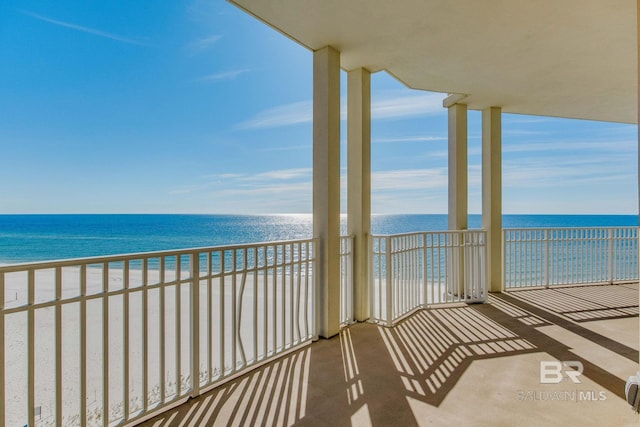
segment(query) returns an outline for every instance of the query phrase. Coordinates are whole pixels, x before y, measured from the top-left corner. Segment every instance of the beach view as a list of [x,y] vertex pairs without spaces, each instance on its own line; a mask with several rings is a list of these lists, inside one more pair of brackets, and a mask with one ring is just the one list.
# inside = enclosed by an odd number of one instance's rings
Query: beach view
[[[0,159],[0,426],[23,426],[376,425],[637,425],[640,395],[632,377],[640,372],[637,69],[636,5],[610,9],[590,0],[588,7],[560,1],[555,9],[518,0],[510,5],[403,1],[392,3],[217,0],[114,2],[103,4],[15,0],[0,5]],[[569,17],[561,26],[553,16]]]

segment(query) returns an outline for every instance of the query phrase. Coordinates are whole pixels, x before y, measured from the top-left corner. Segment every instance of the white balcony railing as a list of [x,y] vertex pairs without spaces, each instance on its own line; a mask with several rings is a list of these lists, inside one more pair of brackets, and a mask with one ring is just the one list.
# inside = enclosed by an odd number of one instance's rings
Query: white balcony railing
[[598,228],[524,228],[503,230],[504,265],[504,288],[510,289],[557,285],[611,283],[638,280],[638,227],[600,227]]
[[0,425],[7,426],[106,426],[131,421],[224,381],[246,369],[312,340],[315,334],[314,280],[315,240],[292,241],[91,258],[0,267],[0,331],[0,364],[5,375],[0,381]]
[[[0,365],[5,375],[0,381],[0,425],[13,426],[106,426],[134,421],[219,384],[315,338],[315,240],[311,239],[23,264],[0,267]],[[370,235],[371,277],[370,287],[371,320],[389,326],[416,309],[451,302],[480,302],[486,299],[486,233],[482,230],[407,233],[388,236]],[[507,229],[503,232],[505,285],[507,289],[565,284],[608,283],[638,279],[638,227],[615,228]],[[353,322],[353,237],[341,237],[341,324]]]
[[402,317],[416,309],[438,304],[457,302],[477,302],[484,301],[486,297],[485,281],[486,233],[481,230],[424,232],[386,236],[371,236],[372,273],[371,278],[371,317],[373,321],[383,323],[390,326]]

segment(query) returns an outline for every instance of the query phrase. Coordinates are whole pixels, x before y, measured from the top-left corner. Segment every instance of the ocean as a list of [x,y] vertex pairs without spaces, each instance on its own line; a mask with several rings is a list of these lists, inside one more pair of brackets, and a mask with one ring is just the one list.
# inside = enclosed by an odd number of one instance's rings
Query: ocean
[[[101,214],[71,215],[0,215],[0,265],[18,263],[165,250],[305,238],[312,237],[312,218],[310,214],[296,215],[191,215],[183,214]],[[571,227],[638,226],[638,215],[504,215],[503,228],[534,227]],[[408,232],[447,230],[447,215],[423,214],[419,215],[373,215],[372,220],[372,234],[392,234]],[[469,228],[481,228],[481,215],[469,215]],[[342,233],[346,235],[346,221],[343,216]]]

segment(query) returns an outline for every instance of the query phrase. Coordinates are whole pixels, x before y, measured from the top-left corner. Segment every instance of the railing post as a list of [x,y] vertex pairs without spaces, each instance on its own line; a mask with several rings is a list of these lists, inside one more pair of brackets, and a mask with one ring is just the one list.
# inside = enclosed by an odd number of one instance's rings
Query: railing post
[[427,262],[428,264],[427,243],[427,233],[422,233],[422,248],[423,260],[422,258],[423,266],[423,273],[422,277],[423,281],[423,308],[428,308],[428,267]]
[[200,278],[199,253],[194,251],[191,255],[191,281],[190,304],[190,328],[191,332],[190,337],[191,365],[191,397],[197,397],[200,392],[200,333],[199,329],[200,323],[200,315],[199,311],[200,305]]
[[507,231],[504,229],[501,230],[502,246],[502,268],[501,272],[502,278],[502,285],[501,289],[503,292],[507,289],[507,285],[506,281],[507,277],[507,264],[506,260],[507,256],[506,248],[507,248],[506,242],[507,236]]
[[550,287],[549,263],[550,259],[550,253],[549,242],[548,229],[544,229],[544,239],[545,243],[544,248],[544,279],[545,287],[548,288]]
[[609,228],[608,232],[609,252],[609,283],[613,285],[615,278],[615,244],[614,235],[615,231],[614,228]]
[[386,300],[387,322],[387,326],[392,326],[393,322],[393,315],[392,311],[393,307],[392,277],[392,269],[393,267],[391,251],[391,237],[385,237],[385,246],[386,256],[385,254],[386,261],[385,265],[386,271]]
[[[376,290],[375,283],[376,277],[379,277],[375,274],[376,256],[378,260],[378,269],[380,268],[379,259],[380,258],[378,254],[374,254],[375,241],[376,237],[368,234],[367,239],[369,262],[368,266],[369,270],[368,280],[369,292],[369,299],[370,315],[372,319],[378,320],[380,313],[378,313],[378,316],[375,316],[375,302]],[[378,299],[380,296],[378,293]]]
[[459,251],[460,255],[460,261],[462,265],[461,272],[462,279],[461,290],[461,294],[463,297],[463,301],[467,301],[470,297],[469,293],[472,289],[468,280],[470,278],[469,269],[468,244],[467,239],[469,236],[466,229],[459,233],[459,242],[461,247]]
[[[5,315],[4,311],[5,301],[5,273],[0,273],[0,366],[4,373],[5,365]],[[5,415],[5,380],[0,381],[0,424],[4,426],[6,422]]]

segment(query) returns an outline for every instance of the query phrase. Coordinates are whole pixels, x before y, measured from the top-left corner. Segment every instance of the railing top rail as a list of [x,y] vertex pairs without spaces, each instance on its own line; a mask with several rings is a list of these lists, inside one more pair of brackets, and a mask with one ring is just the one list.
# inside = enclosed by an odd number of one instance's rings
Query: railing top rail
[[639,229],[640,226],[585,226],[581,227],[567,226],[554,226],[550,227],[513,227],[503,228],[504,231],[513,230],[515,231],[520,230],[583,230],[606,229]]
[[464,230],[440,230],[420,231],[403,233],[391,234],[371,234],[370,237],[377,238],[402,237],[407,236],[419,235],[436,234],[454,234],[467,233],[486,232],[486,229],[468,229]]
[[82,264],[100,264],[132,260],[147,259],[172,256],[179,256],[188,255],[197,252],[203,252],[224,251],[242,249],[250,249],[268,246],[273,246],[315,242],[318,238],[311,238],[307,239],[283,240],[274,241],[204,247],[185,248],[170,250],[143,252],[90,257],[73,258],[67,259],[41,261],[0,265],[0,273],[5,273],[35,269],[41,270],[51,268],[76,266]]

